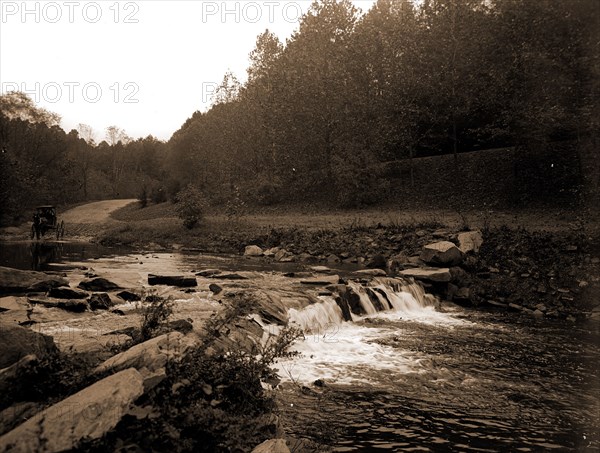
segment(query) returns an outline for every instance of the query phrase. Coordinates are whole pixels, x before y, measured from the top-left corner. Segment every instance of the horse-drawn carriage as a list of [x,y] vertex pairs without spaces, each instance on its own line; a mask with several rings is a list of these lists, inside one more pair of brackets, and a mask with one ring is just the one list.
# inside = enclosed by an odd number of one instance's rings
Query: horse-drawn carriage
[[64,237],[65,228],[64,221],[58,221],[56,213],[56,208],[53,206],[41,206],[36,208],[33,218],[33,223],[31,229],[31,239],[35,237],[39,239],[45,235],[45,233],[51,230],[55,230],[57,239]]

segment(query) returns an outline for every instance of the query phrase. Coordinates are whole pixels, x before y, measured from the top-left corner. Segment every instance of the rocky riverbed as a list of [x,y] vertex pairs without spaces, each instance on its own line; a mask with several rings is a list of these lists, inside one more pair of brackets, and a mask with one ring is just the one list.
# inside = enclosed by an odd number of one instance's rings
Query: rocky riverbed
[[[211,260],[212,266],[201,265],[203,255],[198,248],[181,248],[176,252],[131,253],[123,256],[49,266],[46,273],[0,268],[0,315],[3,355],[0,382],[7,394],[18,381],[26,383],[43,375],[61,378],[47,393],[37,387],[32,402],[21,385],[4,403],[0,418],[5,434],[0,440],[3,449],[16,445],[17,451],[56,451],[77,446],[82,438],[99,439],[112,432],[124,416],[138,413],[137,420],[145,420],[153,412],[135,404],[144,395],[157,396],[169,380],[168,368],[203,343],[203,325],[215,314],[241,294],[252,298],[254,305],[250,317],[232,318],[220,328],[225,329],[218,347],[250,351],[289,322],[291,310],[300,313],[313,306],[322,310],[299,318],[306,333],[314,322],[329,335],[332,323],[328,299],[339,312],[337,322],[354,321],[392,308],[392,296],[384,296],[381,289],[369,289],[369,281],[396,277],[406,281],[416,280],[420,286],[444,301],[452,301],[466,307],[480,307],[513,316],[512,312],[536,319],[562,319],[575,323],[597,317],[599,260],[585,235],[532,233],[522,230],[460,231],[372,227],[350,233],[280,231],[239,244],[240,258],[234,259]],[[153,301],[168,300],[173,302],[169,320],[162,323],[155,339],[138,343],[145,315],[144,307]],[[98,425],[65,426],[78,417],[60,417],[72,405],[100,408],[111,417]],[[285,435],[281,424],[263,421],[269,428],[252,442]],[[204,396],[209,407],[219,408],[220,400],[212,395],[212,387]],[[53,438],[65,429],[75,433],[71,439],[34,442]],[[123,379],[131,384],[115,397],[110,391]],[[80,367],[64,362],[65,357],[79,357]],[[385,280],[385,284],[403,293],[402,284]],[[353,287],[351,281],[367,286],[363,289]],[[296,440],[302,434],[292,430]],[[386,338],[382,344],[394,346]],[[270,448],[280,448],[274,440]]]

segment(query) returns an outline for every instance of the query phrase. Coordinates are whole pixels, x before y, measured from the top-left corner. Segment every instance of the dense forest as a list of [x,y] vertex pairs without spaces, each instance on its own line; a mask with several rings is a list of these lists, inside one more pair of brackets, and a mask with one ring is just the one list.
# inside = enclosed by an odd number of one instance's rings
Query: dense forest
[[405,162],[409,172],[400,174],[405,184],[418,185],[420,175],[413,173],[413,162],[424,156],[450,155],[453,168],[460,168],[464,152],[493,148],[512,149],[510,156],[534,156],[557,143],[572,143],[575,150],[568,180],[575,188],[580,182],[582,161],[577,161],[581,143],[595,143],[600,124],[597,103],[600,79],[600,4],[595,0],[426,0],[414,4],[408,0],[380,0],[362,15],[349,0],[315,0],[292,36],[284,43],[267,30],[257,38],[244,84],[231,73],[226,74],[207,112],[196,111],[166,144],[151,137],[133,140],[117,127],[108,128],[105,141],[94,143],[88,125],[66,133],[58,126],[60,118],[35,106],[26,96],[13,92],[0,97],[0,147],[0,203],[5,217],[24,206],[42,202],[63,203],[111,197],[135,197],[144,192],[159,202],[189,183],[195,184],[212,204],[219,205],[240,194],[248,203],[267,204],[318,200],[336,206],[356,206],[381,202],[393,196],[399,175],[389,170],[391,162]]

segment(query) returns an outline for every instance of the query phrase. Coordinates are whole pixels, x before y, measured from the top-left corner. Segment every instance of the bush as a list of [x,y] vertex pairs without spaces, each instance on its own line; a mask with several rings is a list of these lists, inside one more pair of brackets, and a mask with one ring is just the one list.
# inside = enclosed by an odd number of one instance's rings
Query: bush
[[154,295],[145,296],[146,305],[142,309],[142,319],[139,342],[144,342],[162,333],[161,330],[168,321],[173,312],[173,307],[174,303],[171,297],[165,298]]
[[152,201],[156,204],[163,203],[167,201],[167,194],[165,190],[161,187],[157,187],[159,188],[154,188],[151,193],[151,197]]
[[206,206],[205,200],[200,191],[194,185],[190,184],[178,193],[176,198],[177,202],[175,206],[179,216],[183,221],[183,225],[188,229],[194,228],[203,218]]
[[142,209],[147,207],[148,199],[147,191],[145,185],[142,190],[142,191],[138,197],[138,200]]
[[179,362],[168,362],[167,367],[167,378],[145,395],[134,416],[126,416],[114,430],[102,439],[85,442],[79,447],[79,451],[95,452],[114,451],[120,446],[127,445],[141,451],[196,452],[222,452],[249,451],[260,442],[276,436],[277,420],[273,413],[275,406],[274,395],[264,389],[260,381],[266,382],[276,376],[271,367],[278,357],[294,357],[294,353],[287,352],[288,347],[299,337],[299,331],[285,328],[277,338],[263,346],[256,345],[254,350],[248,351],[226,341],[229,331],[256,306],[256,301],[244,294],[237,294],[220,313],[212,316],[205,325],[201,337],[201,345],[187,355]]

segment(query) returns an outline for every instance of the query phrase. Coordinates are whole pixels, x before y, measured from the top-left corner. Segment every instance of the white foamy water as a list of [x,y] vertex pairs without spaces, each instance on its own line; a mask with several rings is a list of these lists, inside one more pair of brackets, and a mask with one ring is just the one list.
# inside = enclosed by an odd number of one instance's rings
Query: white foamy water
[[[290,323],[300,327],[304,333],[304,339],[298,341],[292,348],[302,356],[278,363],[279,373],[282,379],[302,383],[309,383],[319,379],[338,384],[370,384],[388,382],[401,379],[402,375],[428,371],[425,367],[430,362],[426,355],[380,344],[376,341],[403,334],[401,322],[415,322],[449,329],[469,323],[448,314],[435,309],[436,299],[425,293],[421,287],[414,284],[391,285],[381,282],[366,288],[355,282],[349,282],[348,286],[360,297],[360,304],[367,314],[362,316],[352,314],[353,321],[345,322],[341,310],[332,297],[321,297],[322,302],[308,306],[300,310],[292,309],[288,311]],[[382,307],[384,311],[377,311],[373,298]]]
[[299,352],[302,356],[278,363],[277,368],[282,379],[303,383],[309,383],[319,379],[338,384],[358,384],[373,383],[373,376],[375,371],[391,371],[402,374],[420,371],[419,357],[397,349],[371,342],[386,335],[382,330],[346,322],[339,325],[329,325],[325,330],[305,335],[305,339],[297,341],[292,350]]

